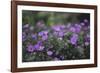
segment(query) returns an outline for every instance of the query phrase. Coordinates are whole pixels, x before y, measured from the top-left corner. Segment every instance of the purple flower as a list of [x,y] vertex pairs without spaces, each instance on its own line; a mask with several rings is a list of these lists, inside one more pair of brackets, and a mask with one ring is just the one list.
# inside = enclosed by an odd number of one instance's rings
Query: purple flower
[[75,26],[72,26],[69,30],[72,32],[79,33],[81,30],[81,26],[79,24],[75,24]]
[[34,45],[29,44],[31,45],[28,45],[27,50],[28,52],[32,52],[36,49],[32,46]]
[[90,43],[89,42],[85,42],[85,44],[87,47]]
[[58,31],[58,36],[61,37],[65,36],[64,35],[64,32],[60,31],[59,33]]
[[42,40],[47,40],[48,38],[48,31],[42,31],[37,34],[42,37]]
[[22,41],[24,42],[26,39],[24,35],[22,35]]
[[53,34],[58,37],[61,38],[66,34],[62,31],[56,32],[58,31],[54,31]]
[[37,26],[42,28],[43,27],[45,26],[44,21],[41,20],[36,23]]
[[72,32],[75,32],[76,31],[75,27],[71,27],[69,30]]
[[36,39],[37,38],[35,34],[33,34],[30,36],[34,39]]
[[48,39],[48,35],[44,35],[43,37],[42,35],[42,40],[44,40],[44,41]]
[[76,31],[75,32],[79,33],[81,30],[81,26],[79,24],[75,24]]
[[34,46],[35,50],[37,50],[41,47],[40,46],[39,44],[35,44]]
[[26,33],[24,31],[22,34],[22,41],[25,41],[26,39]]
[[47,51],[47,55],[51,56],[53,53],[52,51]]
[[39,32],[38,34],[39,36],[43,36],[44,33],[43,32]]
[[58,32],[64,29],[66,27],[63,25],[54,25],[56,26],[52,26],[52,28],[54,31],[58,31]]
[[37,44],[42,45],[42,41],[38,41]]
[[82,22],[82,23],[79,24],[83,26],[86,24]]
[[22,39],[26,38],[25,37],[25,35],[22,35]]
[[58,37],[63,37],[64,35],[64,33],[65,25],[54,25],[56,26],[52,26],[53,31],[54,30],[53,34]]
[[88,20],[86,19],[83,20],[85,21],[83,22],[88,23]]
[[60,56],[60,57],[63,61],[64,57],[64,56]]
[[59,25],[60,29],[62,29],[62,30],[66,28],[66,26],[64,25]]
[[71,38],[70,39],[71,44],[75,45],[76,44],[78,39],[78,35],[77,34],[73,34]]
[[38,50],[39,51],[43,51],[45,47],[44,46],[40,46]]
[[56,26],[54,26],[51,28],[55,31],[60,31],[61,30],[60,27]]
[[34,45],[35,50],[40,51],[44,50],[44,46],[43,46],[41,41],[38,41],[37,44]]
[[87,34],[85,37],[85,42],[90,42],[90,35]]
[[44,34],[44,32],[42,31],[38,33],[39,36],[43,36]]
[[42,31],[37,34],[40,36],[47,35],[48,33],[48,31]]
[[89,26],[90,24],[88,20],[87,19],[83,19],[85,20],[83,21],[85,25],[85,27]]
[[42,42],[40,41],[38,41],[36,45],[42,45]]
[[44,50],[44,46],[42,46],[38,44],[34,45],[35,50],[40,51]]
[[32,38],[36,40],[37,38],[36,34],[32,34],[32,36],[31,34]]

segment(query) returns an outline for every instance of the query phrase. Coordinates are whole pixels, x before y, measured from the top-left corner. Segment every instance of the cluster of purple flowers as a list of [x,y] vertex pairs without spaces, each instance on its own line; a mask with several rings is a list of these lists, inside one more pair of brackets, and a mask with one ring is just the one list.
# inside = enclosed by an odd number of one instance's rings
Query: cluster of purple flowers
[[[89,21],[85,19],[86,20],[82,20],[84,21],[79,23],[73,24],[74,23],[65,24],[56,24],[51,26],[47,26],[43,24],[42,23],[39,27],[40,23],[38,22],[39,23],[33,26],[29,24],[27,24],[23,25],[22,30],[22,37],[23,49],[25,52],[24,54],[25,58],[24,56],[24,61],[37,61],[54,60],[66,60],[73,59],[90,58],[88,57],[87,56],[87,52],[85,52],[87,47],[88,51],[90,48],[90,26]],[[41,26],[42,26],[42,28],[40,28]],[[31,60],[30,58],[31,56]]]
[[28,52],[41,51],[44,49],[44,45],[43,47],[42,44],[40,41],[34,45],[30,44],[27,46],[27,50]]

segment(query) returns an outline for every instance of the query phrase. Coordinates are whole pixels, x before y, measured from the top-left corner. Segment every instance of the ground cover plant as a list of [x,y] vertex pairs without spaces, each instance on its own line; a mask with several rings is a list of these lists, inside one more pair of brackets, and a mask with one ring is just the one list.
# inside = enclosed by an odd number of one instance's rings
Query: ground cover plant
[[23,10],[22,15],[22,58],[23,62],[47,61],[51,61],[68,60],[77,60],[86,59],[90,59],[90,15],[86,13],[73,13],[55,12],[37,11],[29,11]]

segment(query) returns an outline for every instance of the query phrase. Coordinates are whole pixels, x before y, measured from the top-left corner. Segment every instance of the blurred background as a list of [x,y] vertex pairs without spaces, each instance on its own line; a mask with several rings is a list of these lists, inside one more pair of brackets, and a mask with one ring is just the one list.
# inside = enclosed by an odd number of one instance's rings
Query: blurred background
[[75,24],[76,23],[80,22],[85,19],[90,20],[90,14],[86,13],[69,13],[65,12],[67,13],[63,12],[54,12],[40,11],[33,11],[23,10],[22,13],[22,19],[23,25],[26,24],[35,25],[39,22],[43,23],[48,26],[54,25],[57,24],[65,24],[70,23],[70,22]]

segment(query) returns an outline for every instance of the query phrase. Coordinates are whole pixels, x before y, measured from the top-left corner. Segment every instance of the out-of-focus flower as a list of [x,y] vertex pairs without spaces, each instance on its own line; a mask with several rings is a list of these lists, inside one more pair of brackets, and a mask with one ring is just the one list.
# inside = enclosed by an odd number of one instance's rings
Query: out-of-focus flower
[[32,38],[36,40],[37,38],[36,34],[32,34],[32,36],[31,34]]
[[85,25],[85,27],[88,27],[90,24],[88,20],[87,19],[83,19],[85,20],[83,21]]
[[90,43],[89,42],[85,42],[85,44],[87,47]]
[[62,30],[66,28],[66,26],[64,25],[59,25]]
[[42,37],[42,40],[47,40],[48,38],[48,31],[42,31],[37,34]]
[[44,46],[42,46],[38,44],[34,45],[35,50],[40,51],[44,50]]
[[63,38],[61,37],[59,37],[58,40],[63,40]]
[[55,31],[54,30],[53,35],[57,36],[59,34],[57,33],[59,32]]
[[44,22],[45,21],[41,20],[36,23],[37,27],[40,27],[41,28],[45,26]]
[[40,46],[38,50],[39,51],[43,51],[45,47],[44,46]]
[[32,52],[36,49],[32,46],[34,45],[31,45],[31,44],[27,46],[27,50],[28,52]]
[[70,29],[69,29],[71,32],[78,33],[81,31],[81,25],[77,24],[73,25],[75,26],[70,27]]
[[34,27],[32,26],[31,25],[29,29],[32,31],[33,31]]
[[23,24],[23,28],[28,28],[29,26],[29,24],[25,24],[24,26]]
[[44,40],[44,41],[48,39],[48,35],[44,35],[43,37],[42,35],[42,40]]
[[67,27],[67,29],[71,27],[71,23],[68,23],[66,27]]
[[59,58],[55,57],[54,59],[55,61],[59,60]]
[[85,21],[83,22],[88,23],[88,20],[86,19],[83,20]]
[[86,24],[82,22],[82,23],[79,24],[83,26]]
[[88,33],[85,37],[85,42],[90,42],[90,35]]
[[64,29],[65,27],[65,25],[54,25],[53,27],[52,25],[52,29],[55,31],[59,31],[58,32]]
[[47,55],[51,56],[53,53],[52,51],[47,51]]
[[58,36],[61,37],[65,36],[64,35],[64,32],[60,31],[59,33],[58,31]]
[[44,46],[43,46],[41,41],[38,41],[37,44],[34,45],[35,50],[40,51],[44,50]]
[[26,33],[24,32],[22,32],[22,41],[25,41],[26,39]]
[[66,26],[64,25],[54,25],[56,26],[52,26],[53,31],[54,30],[53,34],[59,38],[60,36],[60,38],[64,36],[65,33],[64,32]]
[[48,33],[48,31],[42,31],[37,34],[40,36],[47,35]]
[[60,57],[63,61],[64,57],[64,56],[60,56]]
[[42,41],[38,41],[37,44],[42,45]]
[[72,32],[76,32],[76,31],[75,27],[71,27],[69,30]]
[[61,31],[60,27],[58,26],[52,26],[52,29],[55,31]]
[[79,24],[75,24],[76,31],[74,31],[79,33],[81,30],[81,26]]
[[78,39],[78,35],[77,34],[73,34],[71,38],[70,39],[71,44],[75,45],[76,44]]

